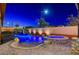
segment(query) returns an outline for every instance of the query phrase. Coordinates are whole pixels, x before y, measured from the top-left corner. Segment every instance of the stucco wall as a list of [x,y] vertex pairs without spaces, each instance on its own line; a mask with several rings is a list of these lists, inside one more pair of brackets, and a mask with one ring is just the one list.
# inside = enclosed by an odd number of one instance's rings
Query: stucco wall
[[67,26],[63,27],[54,27],[42,28],[33,28],[29,29],[29,31],[33,30],[33,32],[38,31],[40,33],[41,32],[42,34],[43,31],[48,34],[59,34],[72,35],[78,35],[78,26]]
[[73,35],[78,35],[78,27],[76,26],[68,26],[66,27],[60,27],[52,28],[52,30],[49,30],[54,34],[60,34]]
[[[54,27],[42,28],[33,28],[29,29],[29,31],[30,33],[32,29],[35,34],[37,30],[41,35],[43,31],[44,32],[48,34],[59,34],[72,35],[78,35],[78,26],[67,26],[65,27]],[[11,27],[11,28],[2,27],[2,31],[13,31],[15,29]]]

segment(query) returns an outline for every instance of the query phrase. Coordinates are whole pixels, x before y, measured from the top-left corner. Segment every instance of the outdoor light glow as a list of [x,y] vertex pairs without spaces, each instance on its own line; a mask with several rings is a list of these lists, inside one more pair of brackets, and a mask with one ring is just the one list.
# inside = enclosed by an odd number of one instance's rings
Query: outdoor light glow
[[45,12],[43,13],[48,14],[48,10],[47,9],[43,11]]
[[9,24],[9,22],[6,23]]

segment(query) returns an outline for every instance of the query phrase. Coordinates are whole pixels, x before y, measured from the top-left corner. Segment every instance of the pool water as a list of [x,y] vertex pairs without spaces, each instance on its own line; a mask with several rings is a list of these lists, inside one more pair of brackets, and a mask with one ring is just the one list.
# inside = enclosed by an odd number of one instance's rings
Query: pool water
[[30,44],[39,43],[43,43],[44,41],[44,37],[42,36],[35,36],[28,34],[18,34],[14,36],[16,37],[14,38],[18,38],[19,42],[17,43],[25,43]]
[[43,44],[44,42],[44,40],[46,40],[50,38],[53,38],[51,39],[55,38],[59,38],[61,41],[61,38],[64,38],[64,36],[46,36],[48,37],[40,36],[36,36],[28,34],[17,34],[16,33],[15,38],[18,38],[18,42],[20,46],[28,46],[28,47],[32,46],[36,46],[40,44]]

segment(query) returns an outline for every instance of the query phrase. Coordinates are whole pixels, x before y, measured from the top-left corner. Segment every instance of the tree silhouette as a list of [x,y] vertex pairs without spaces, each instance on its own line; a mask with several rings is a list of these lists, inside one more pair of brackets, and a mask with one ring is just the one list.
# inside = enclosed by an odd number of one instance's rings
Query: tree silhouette
[[42,18],[38,19],[38,20],[37,24],[38,22],[38,27],[45,27],[49,26],[47,22]]
[[18,25],[17,23],[15,26],[16,28],[20,26]]
[[71,26],[73,26],[78,25],[79,19],[78,18],[73,16],[74,15],[70,15],[68,18],[69,23],[66,25]]

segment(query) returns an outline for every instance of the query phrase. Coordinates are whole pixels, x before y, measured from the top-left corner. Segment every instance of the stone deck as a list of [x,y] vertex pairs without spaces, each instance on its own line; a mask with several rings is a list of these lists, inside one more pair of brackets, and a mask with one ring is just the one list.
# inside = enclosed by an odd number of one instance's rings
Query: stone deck
[[0,45],[0,55],[70,55],[71,54],[70,51],[71,53],[71,48],[69,47],[67,47],[59,45],[54,44],[42,46],[42,47],[30,49],[20,49],[11,47],[11,45],[12,41],[9,42],[2,45]]

